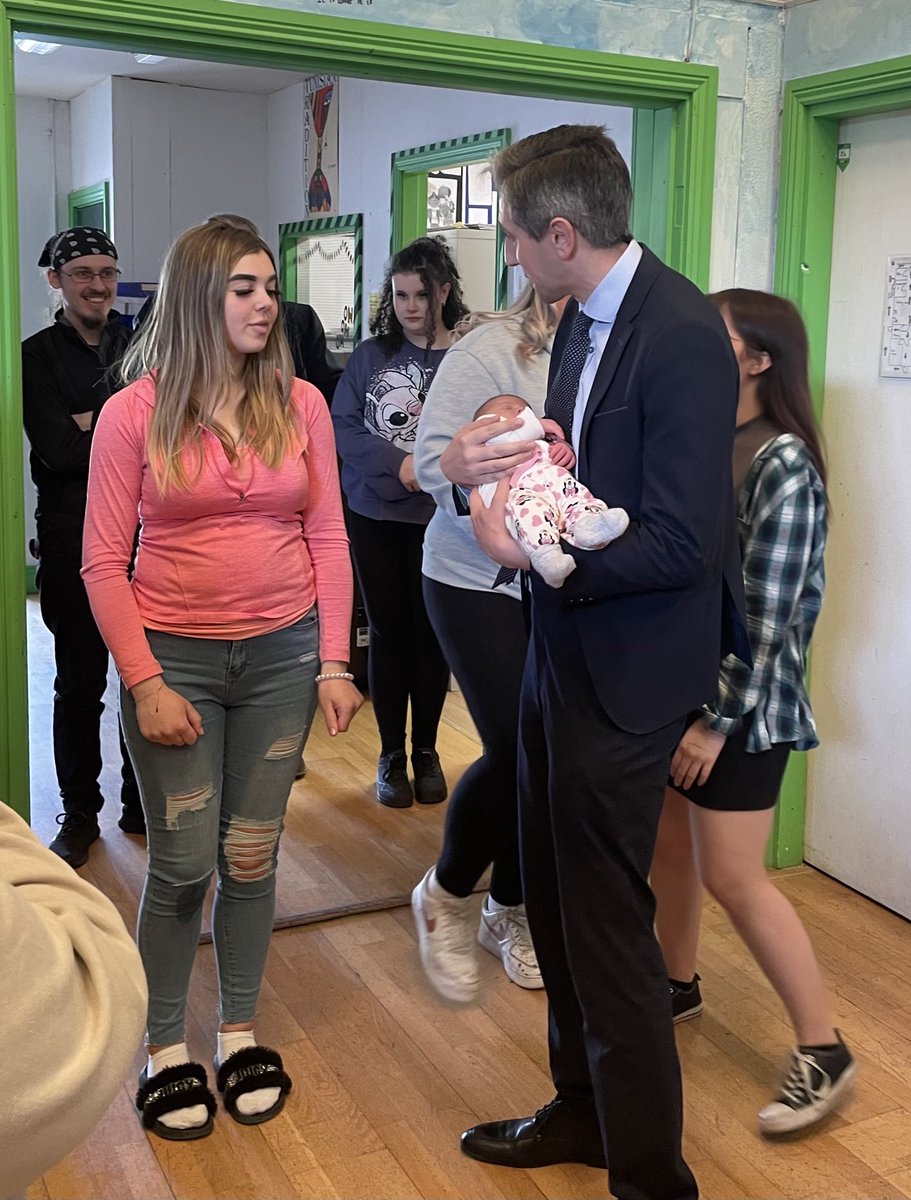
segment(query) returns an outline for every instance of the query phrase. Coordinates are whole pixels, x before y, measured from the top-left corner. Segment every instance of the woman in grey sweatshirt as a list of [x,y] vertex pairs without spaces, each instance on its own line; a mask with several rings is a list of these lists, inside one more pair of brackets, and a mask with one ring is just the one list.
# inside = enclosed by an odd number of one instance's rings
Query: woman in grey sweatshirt
[[[457,510],[451,484],[440,470],[440,458],[454,433],[471,420],[479,405],[496,394],[520,395],[538,416],[543,412],[552,337],[558,315],[529,289],[504,313],[475,314],[466,324],[470,329],[449,351],[433,381],[419,426],[414,458],[417,480],[438,506],[424,537],[423,580],[425,603],[439,642],[460,686],[484,746],[482,756],[467,769],[451,797],[440,859],[414,890],[413,903],[422,962],[429,979],[442,995],[455,1001],[473,1000],[479,989],[477,942],[501,960],[508,977],[522,988],[540,988],[542,983],[524,909],[518,855],[517,756],[519,694],[527,646],[527,633],[517,583],[492,590],[498,569],[476,543],[470,519]],[[479,879],[492,863],[490,893],[485,899],[479,931],[474,929],[470,897]]]

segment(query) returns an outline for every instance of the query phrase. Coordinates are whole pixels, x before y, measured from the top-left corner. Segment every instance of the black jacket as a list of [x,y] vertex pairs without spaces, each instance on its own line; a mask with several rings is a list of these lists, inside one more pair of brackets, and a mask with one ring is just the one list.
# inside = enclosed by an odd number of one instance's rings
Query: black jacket
[[[31,446],[30,460],[31,474],[39,496],[36,514],[40,550],[80,557],[86,498],[92,431],[103,404],[120,386],[115,370],[130,337],[118,313],[112,311],[98,347],[89,346],[72,326],[57,317],[54,324],[27,339],[22,346],[23,416],[25,431]],[[74,415],[91,412],[91,428],[83,432],[76,423]]]
[[283,301],[282,306],[284,325],[297,376],[314,384],[321,392],[330,406],[342,369],[327,347],[324,329],[315,311],[311,306],[295,302]]
[[[730,651],[751,662],[744,615],[744,589],[735,519],[731,461],[738,388],[737,366],[719,311],[687,280],[670,269],[643,247],[643,256],[619,310],[589,396],[580,433],[576,473],[598,498],[627,510],[631,526],[618,540],[599,552],[564,547],[578,565],[558,591],[531,572],[535,634],[542,635],[557,652],[564,638],[581,641],[595,692],[612,722],[629,732],[645,735],[715,698],[721,657]],[[557,371],[576,305],[568,305],[555,339],[550,372]]]

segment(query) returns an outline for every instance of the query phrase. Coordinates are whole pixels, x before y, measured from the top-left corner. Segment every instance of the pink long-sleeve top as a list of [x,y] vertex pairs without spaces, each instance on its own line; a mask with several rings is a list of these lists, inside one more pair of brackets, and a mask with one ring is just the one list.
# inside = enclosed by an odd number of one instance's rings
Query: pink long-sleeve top
[[[83,548],[83,576],[96,621],[127,688],[162,672],[145,635],[145,628],[191,637],[230,640],[253,637],[291,626],[317,602],[320,620],[320,654],[322,661],[348,661],[352,598],[352,572],[342,511],[332,424],[325,401],[315,387],[295,378],[291,396],[301,434],[277,470],[270,469],[249,449],[232,465],[216,435],[202,429],[203,467],[188,491],[172,490],[160,497],[147,457],[148,434],[155,401],[155,380],[146,376],[113,396],[102,409],[93,436]],[[132,583],[127,575],[138,518],[140,526],[139,546]],[[194,480],[196,455],[185,452],[189,479]]]

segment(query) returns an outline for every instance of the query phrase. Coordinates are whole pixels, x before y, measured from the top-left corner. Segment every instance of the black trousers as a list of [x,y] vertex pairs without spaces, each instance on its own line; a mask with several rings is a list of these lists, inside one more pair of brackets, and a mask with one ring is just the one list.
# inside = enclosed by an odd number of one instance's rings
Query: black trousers
[[381,738],[383,754],[405,747],[409,698],[411,705],[411,747],[433,749],[449,681],[449,669],[427,615],[422,592],[423,525],[367,518],[349,510],[347,520],[352,553],[370,626],[370,643],[368,657],[368,685]]
[[[45,625],[53,636],[56,674],[54,683],[53,742],[56,773],[65,812],[90,815],[99,812],[103,803],[99,782],[102,766],[101,743],[101,720],[108,667],[108,651],[95,623],[79,569],[79,559],[62,554],[42,553],[37,573],[41,614]],[[125,807],[141,814],[138,786],[118,722],[122,763],[121,799]]]
[[468,897],[489,865],[493,864],[490,891],[495,901],[512,907],[523,902],[518,845],[517,756],[519,701],[528,640],[522,604],[509,596],[447,585],[424,577],[424,594],[428,613],[444,653],[459,684],[483,745],[483,754],[464,773],[449,800],[443,843],[435,874],[442,887],[454,895]]
[[534,628],[521,701],[519,779],[521,852],[526,907],[549,1002],[549,1041],[551,1068],[557,1092],[583,1114],[598,1115],[608,1161],[611,1192],[622,1200],[695,1200],[698,1188],[681,1155],[682,1096],[667,977],[653,929],[654,901],[648,879],[671,754],[684,728],[684,718],[642,737],[625,732],[608,719],[593,689],[581,645],[573,643],[568,615],[566,637],[553,647]]

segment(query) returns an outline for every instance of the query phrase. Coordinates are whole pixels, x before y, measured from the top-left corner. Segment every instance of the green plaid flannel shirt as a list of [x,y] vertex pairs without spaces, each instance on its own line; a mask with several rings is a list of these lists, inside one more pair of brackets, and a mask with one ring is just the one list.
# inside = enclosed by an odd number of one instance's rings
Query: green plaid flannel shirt
[[729,736],[744,719],[752,719],[745,749],[758,753],[777,743],[792,742],[799,751],[818,746],[816,728],[804,682],[808,645],[820,610],[824,589],[824,553],[827,525],[827,506],[824,486],[801,439],[788,433],[768,441],[758,452],[740,490],[738,508],[746,592],[747,623],[754,660],[752,669],[730,655],[722,662],[717,700],[704,708],[708,727]]

